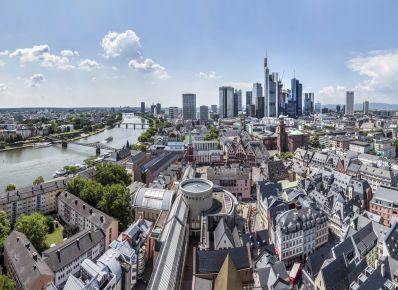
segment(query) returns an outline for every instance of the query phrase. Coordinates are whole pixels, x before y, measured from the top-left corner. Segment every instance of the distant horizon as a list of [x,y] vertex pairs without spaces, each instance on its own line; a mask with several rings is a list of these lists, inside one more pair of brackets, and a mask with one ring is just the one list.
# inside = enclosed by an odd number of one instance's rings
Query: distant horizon
[[[358,103],[371,98],[375,102],[398,104],[398,38],[390,36],[396,34],[398,1],[387,0],[381,5],[371,0],[335,1],[253,1],[249,3],[224,0],[180,1],[172,0],[172,4],[160,0],[146,1],[119,0],[108,2],[70,0],[66,1],[45,0],[38,2],[28,2],[22,5],[14,1],[1,1],[0,9],[0,104],[7,107],[68,106],[127,106],[141,101],[161,103],[165,106],[182,105],[180,97],[184,91],[197,94],[197,105],[209,105],[218,99],[218,87],[226,85],[245,91],[250,90],[255,82],[264,83],[263,59],[267,55],[270,72],[277,72],[286,89],[290,89],[292,77],[296,77],[303,85],[303,92],[315,92],[315,101],[344,103],[345,91],[352,90]],[[374,15],[383,15],[376,25],[367,19],[373,19]],[[230,17],[219,17],[220,12]]]

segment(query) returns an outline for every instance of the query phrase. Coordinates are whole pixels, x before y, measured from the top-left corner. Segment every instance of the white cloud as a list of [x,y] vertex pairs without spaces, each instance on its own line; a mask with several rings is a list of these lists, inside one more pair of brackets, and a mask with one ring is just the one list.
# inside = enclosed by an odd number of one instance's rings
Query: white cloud
[[239,82],[228,82],[223,84],[223,86],[230,86],[237,89],[251,90],[253,86],[253,83],[247,82],[241,82],[237,81]]
[[5,56],[9,55],[9,51],[7,50],[3,51],[0,51],[0,56]]
[[207,73],[203,72],[198,72],[200,73],[196,74],[197,77],[205,79],[219,79],[223,77],[219,75],[214,71],[212,71]]
[[4,84],[0,83],[0,93],[3,92],[7,91],[8,87]]
[[345,103],[345,92],[348,90],[353,90],[355,94],[355,102],[359,103],[366,100],[373,102],[397,103],[398,81],[398,50],[389,51],[375,50],[352,58],[347,63],[347,67],[352,71],[366,78],[364,80],[350,88],[347,88],[343,86],[326,86],[319,91],[319,97],[321,102],[328,103]]
[[114,71],[118,71],[118,68],[116,66],[112,66],[111,69]]
[[27,82],[30,87],[35,87],[40,86],[42,83],[46,82],[46,78],[41,74],[35,74],[31,76]]
[[130,30],[127,30],[121,33],[114,32],[110,32],[104,36],[101,41],[101,45],[105,53],[105,57],[114,57],[123,56],[136,59],[141,56],[139,49],[141,48],[140,39],[134,31]]
[[326,86],[319,90],[318,95],[317,97],[315,94],[315,98],[322,103],[325,104],[344,103],[345,99],[346,91],[349,90],[345,87],[340,85],[335,86],[329,85],[330,86]]
[[4,67],[5,66],[5,62],[1,60],[0,61],[0,67]]
[[62,50],[60,54],[62,55],[60,56],[66,57],[70,57],[79,56],[79,55],[78,51],[66,50]]
[[101,64],[94,60],[88,59],[84,59],[86,60],[82,60],[79,64],[79,69],[87,71],[92,71],[96,69],[101,69],[103,66]]
[[15,57],[19,58],[20,62],[24,64],[28,62],[39,62],[44,67],[53,67],[59,69],[64,69],[66,70],[74,68],[70,63],[68,58],[66,57],[53,54],[50,53],[50,49],[48,45],[37,45],[30,48],[20,48],[9,54],[10,57]]
[[164,67],[156,63],[151,59],[147,58],[143,60],[142,61],[134,59],[131,60],[128,64],[129,66],[137,71],[148,73],[152,73],[153,74],[161,79],[167,79],[171,78]]

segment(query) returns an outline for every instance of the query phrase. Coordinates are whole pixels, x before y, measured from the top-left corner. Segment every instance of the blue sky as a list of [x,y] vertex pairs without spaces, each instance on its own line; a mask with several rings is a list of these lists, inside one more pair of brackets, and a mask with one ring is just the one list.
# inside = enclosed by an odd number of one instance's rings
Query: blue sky
[[197,93],[197,105],[218,103],[218,86],[229,85],[246,90],[251,89],[251,82],[263,82],[262,59],[268,50],[270,71],[278,71],[286,87],[290,89],[290,80],[294,74],[303,83],[304,91],[314,91],[316,99],[324,103],[343,103],[345,89],[355,90],[356,102],[364,101],[398,103],[398,34],[397,1],[339,0],[262,1],[210,0],[191,1],[187,0],[130,1],[80,0],[44,0],[40,1],[0,1],[0,107],[25,106],[136,106],[143,100],[148,103],[161,102],[163,106],[176,105],[181,106],[181,94],[185,92]]

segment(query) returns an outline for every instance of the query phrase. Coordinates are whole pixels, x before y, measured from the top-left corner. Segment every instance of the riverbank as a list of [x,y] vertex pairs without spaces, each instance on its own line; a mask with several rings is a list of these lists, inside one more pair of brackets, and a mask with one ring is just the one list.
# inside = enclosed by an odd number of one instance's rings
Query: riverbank
[[[106,130],[110,128],[101,128],[89,133],[81,133],[81,135],[67,140],[70,141],[75,141],[92,136],[93,136],[105,131]],[[21,149],[29,148],[33,148],[33,147],[35,143],[32,142],[31,144],[28,139],[27,143],[20,146],[9,146],[0,150],[0,152],[4,152]]]

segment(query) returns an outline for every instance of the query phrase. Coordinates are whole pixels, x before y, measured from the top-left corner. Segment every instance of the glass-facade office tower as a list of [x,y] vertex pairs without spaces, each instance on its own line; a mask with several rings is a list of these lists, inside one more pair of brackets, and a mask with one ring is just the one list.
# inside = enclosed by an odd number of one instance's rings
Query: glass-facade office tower
[[274,72],[269,77],[269,81],[268,86],[269,84],[268,100],[268,104],[266,104],[266,107],[268,111],[266,111],[266,116],[270,117],[274,117],[278,116],[278,107],[277,105],[279,84],[278,86],[278,73]]
[[234,95],[234,116],[237,116],[238,114],[238,112],[242,111],[242,90],[235,90]]
[[202,105],[204,106],[200,106],[200,121],[203,122],[207,122],[209,119],[209,113],[208,106]]
[[220,118],[230,118],[234,117],[234,111],[237,106],[235,108],[234,103],[234,89],[231,87],[220,87],[219,90],[219,110]]
[[182,95],[183,99],[183,120],[196,120],[196,94],[191,94],[187,93]]
[[258,97],[257,98],[256,111],[256,115],[259,119],[264,117],[265,107],[265,98],[261,96],[260,96]]
[[216,105],[211,105],[211,110],[213,113],[217,113],[218,111],[218,106]]
[[304,107],[303,114],[308,116],[309,115],[313,114],[314,110],[314,93],[305,93],[304,96]]
[[296,109],[296,115],[295,117],[301,116],[303,111],[302,110],[302,84],[295,78],[294,77],[291,81],[292,99],[295,103]]
[[368,101],[364,101],[363,106],[363,112],[366,116],[369,112],[369,103]]
[[265,102],[264,106],[264,116],[269,116],[269,111],[270,93],[270,78],[268,64],[267,57],[265,57],[264,60],[264,102]]
[[[263,97],[263,91],[262,84],[260,83],[253,83],[252,94],[252,102],[253,100],[255,105],[256,111],[256,117],[258,114],[258,110],[259,106],[258,99],[259,97]],[[263,117],[264,117],[264,112],[260,115]]]
[[252,91],[246,91],[246,106],[253,104],[252,99]]
[[156,107],[157,114],[160,114],[161,112],[161,105],[162,104],[158,103],[157,102]]
[[141,102],[141,113],[145,113],[145,102]]
[[347,91],[346,94],[345,115],[353,115],[354,111],[354,92],[352,91]]

